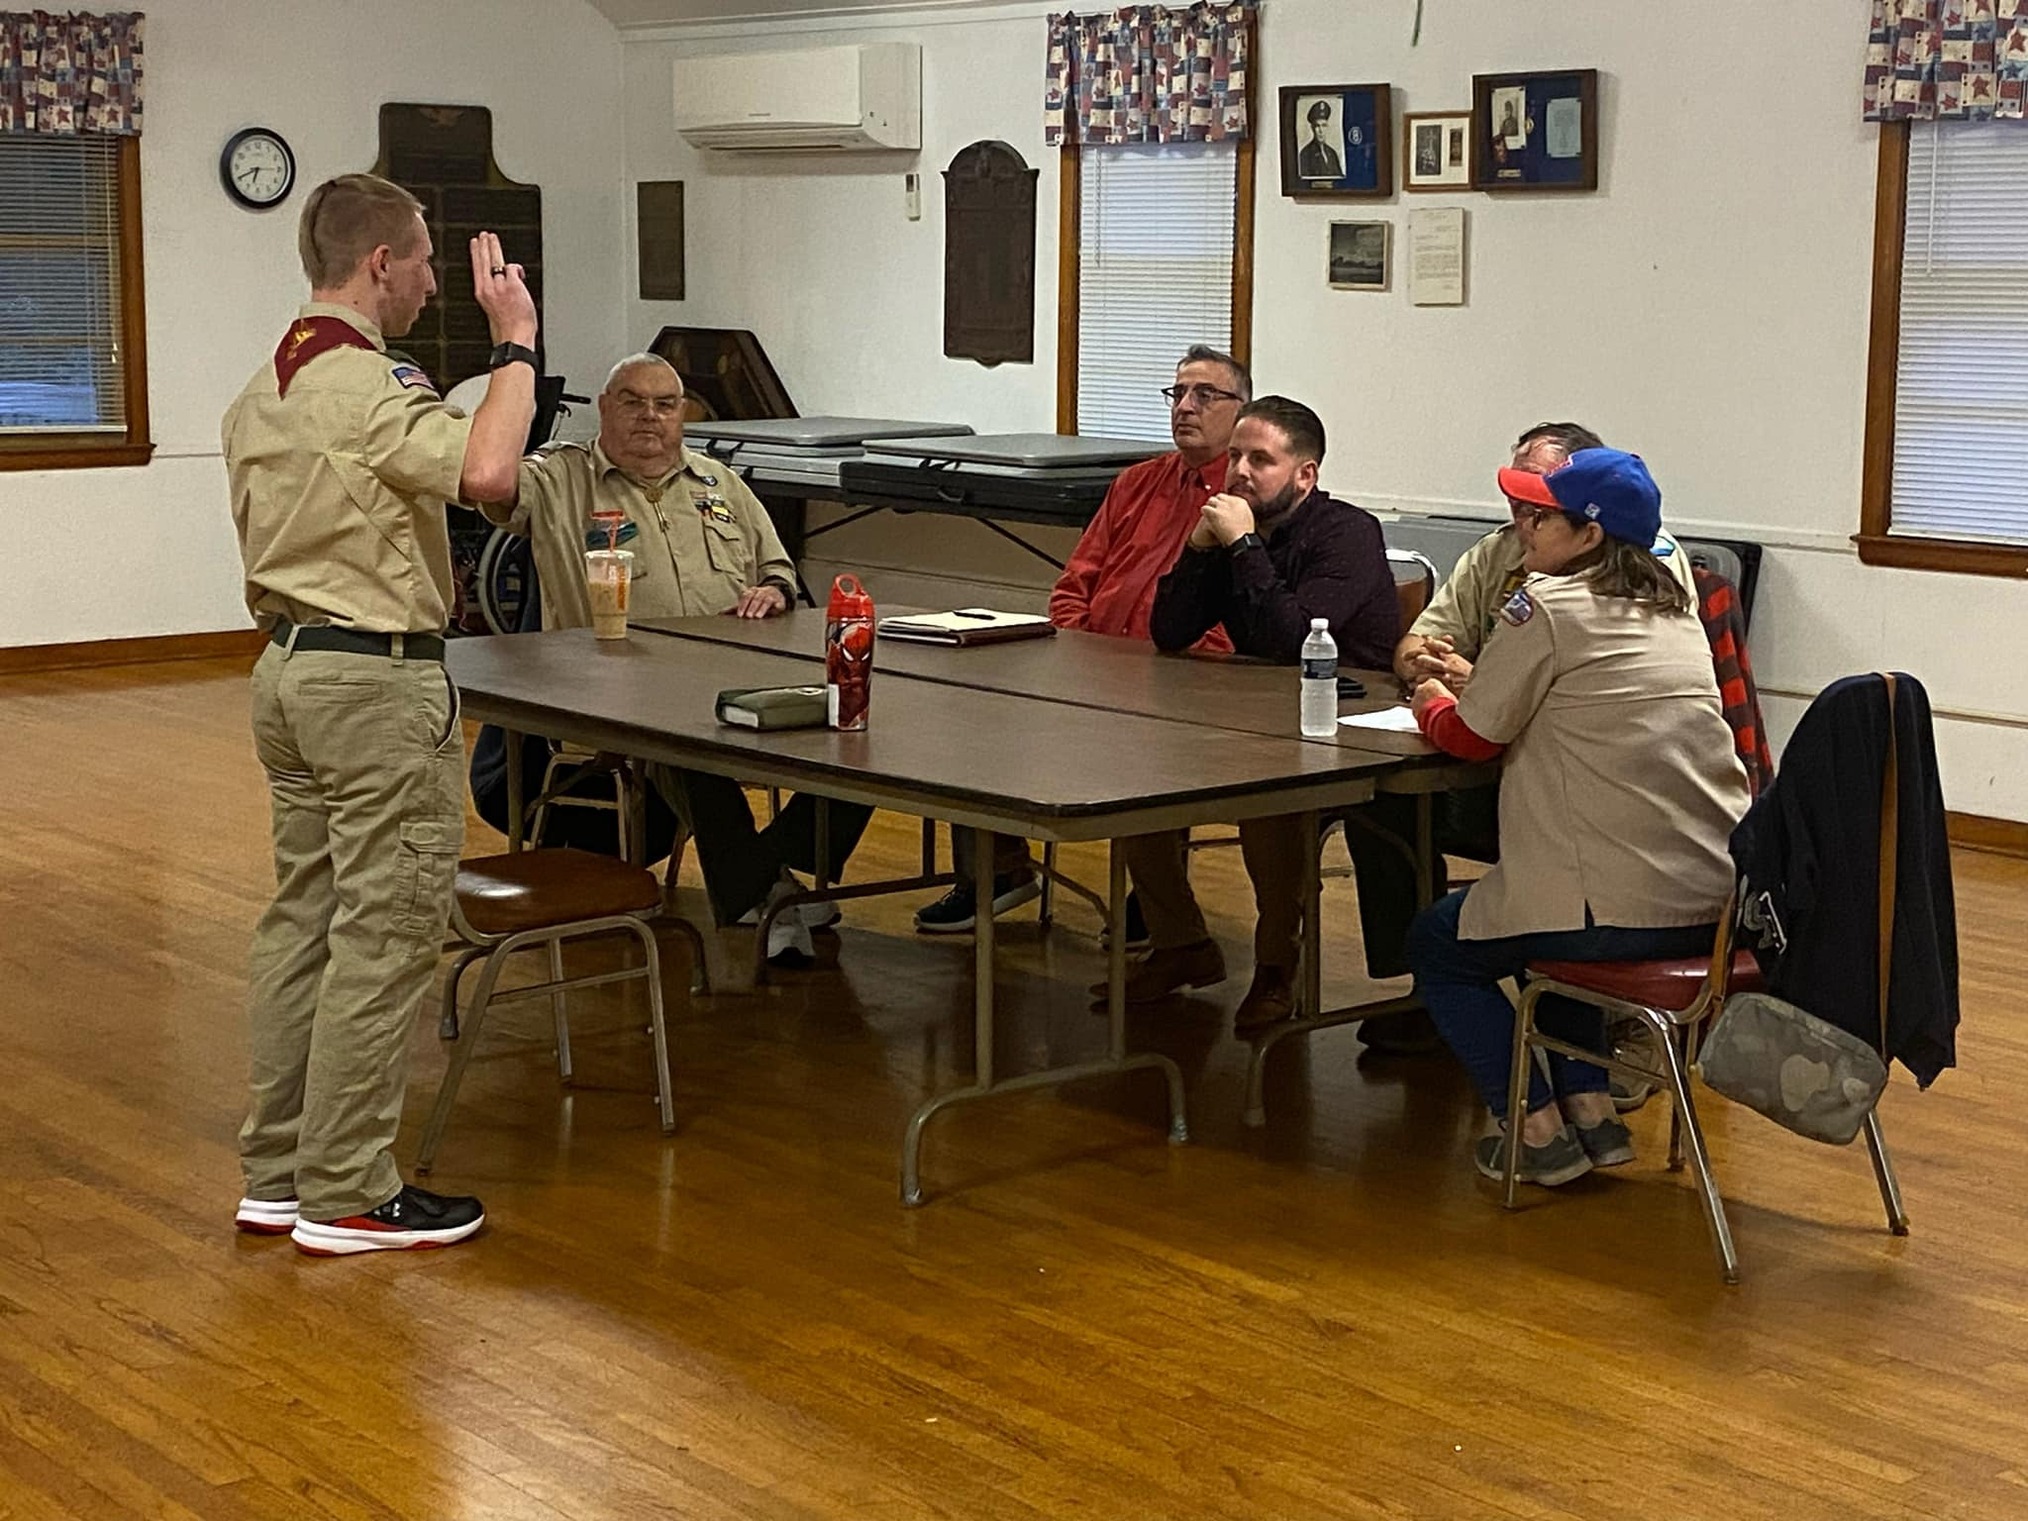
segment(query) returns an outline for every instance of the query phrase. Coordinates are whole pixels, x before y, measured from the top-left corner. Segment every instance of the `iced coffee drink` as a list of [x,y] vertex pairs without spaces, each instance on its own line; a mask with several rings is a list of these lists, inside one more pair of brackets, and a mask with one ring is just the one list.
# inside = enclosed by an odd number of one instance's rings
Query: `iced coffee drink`
[[627,619],[633,552],[629,550],[601,549],[586,552],[586,570],[593,629],[596,639],[617,640],[627,638]]

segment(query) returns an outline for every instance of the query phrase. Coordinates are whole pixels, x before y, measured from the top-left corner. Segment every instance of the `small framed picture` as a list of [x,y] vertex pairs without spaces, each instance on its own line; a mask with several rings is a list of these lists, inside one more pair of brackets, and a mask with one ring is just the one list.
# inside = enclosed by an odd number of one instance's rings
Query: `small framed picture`
[[1393,193],[1391,89],[1387,84],[1283,86],[1279,96],[1282,188],[1284,196],[1307,198],[1386,198]]
[[1469,112],[1446,113],[1410,113],[1403,116],[1402,188],[1411,192],[1471,188],[1470,150],[1472,117]]
[[1328,280],[1333,289],[1384,291],[1389,288],[1391,222],[1376,221],[1333,222],[1329,227]]
[[1589,191],[1597,189],[1599,162],[1597,70],[1587,69],[1474,76],[1470,154],[1472,188],[1487,191]]

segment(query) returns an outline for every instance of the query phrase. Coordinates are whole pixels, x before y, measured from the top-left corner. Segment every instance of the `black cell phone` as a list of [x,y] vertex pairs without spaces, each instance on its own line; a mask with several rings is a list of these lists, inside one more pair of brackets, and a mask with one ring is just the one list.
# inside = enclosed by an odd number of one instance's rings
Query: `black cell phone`
[[1340,675],[1337,680],[1337,695],[1340,700],[1364,698],[1367,694],[1364,684],[1357,678]]

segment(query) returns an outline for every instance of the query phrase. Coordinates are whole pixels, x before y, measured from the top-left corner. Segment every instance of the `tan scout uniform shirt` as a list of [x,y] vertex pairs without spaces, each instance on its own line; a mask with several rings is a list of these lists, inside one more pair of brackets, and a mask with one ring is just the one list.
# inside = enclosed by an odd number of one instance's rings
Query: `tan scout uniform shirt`
[[[1438,588],[1428,606],[1407,631],[1422,638],[1443,637],[1450,640],[1456,652],[1466,660],[1476,662],[1502,608],[1527,577],[1521,566],[1525,548],[1511,522],[1474,543]],[[1679,544],[1673,543],[1665,563],[1695,599],[1695,587],[1690,562]]]
[[592,622],[583,561],[585,549],[606,547],[607,535],[592,514],[600,509],[626,514],[618,547],[635,553],[628,614],[632,619],[726,614],[748,588],[771,581],[792,594],[796,573],[763,506],[730,468],[685,448],[680,465],[652,486],[642,487],[620,470],[596,443],[562,445],[522,462],[516,503],[481,508],[491,520],[531,539],[541,591],[541,622],[546,629],[586,627]]
[[336,347],[307,361],[282,397],[272,359],[255,373],[225,414],[221,431],[233,510],[245,571],[247,606],[264,629],[283,616],[300,625],[335,624],[375,632],[442,632],[455,594],[444,502],[457,500],[470,421],[444,404],[418,368],[386,354],[382,336],[372,323],[347,307],[310,302],[301,308],[301,317],[336,317],[361,333],[373,348]]
[[1627,928],[1682,927],[1716,920],[1734,882],[1728,837],[1749,804],[1747,781],[1723,715],[1708,643],[1696,616],[1661,614],[1628,599],[1599,596],[1587,577],[1532,575],[1501,614],[1458,704],[1459,717],[1478,735],[1507,747],[1499,797],[1500,861],[1466,898],[1459,929],[1466,940],[1585,928],[1587,922]]

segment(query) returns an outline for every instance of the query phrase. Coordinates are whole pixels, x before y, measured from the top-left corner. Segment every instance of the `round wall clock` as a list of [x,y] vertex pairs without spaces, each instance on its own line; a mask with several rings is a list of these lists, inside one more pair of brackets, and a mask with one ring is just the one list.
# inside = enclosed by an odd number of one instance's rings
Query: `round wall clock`
[[220,177],[225,190],[236,202],[249,209],[262,210],[277,206],[287,198],[293,187],[296,170],[292,149],[277,131],[262,127],[249,127],[234,134],[224,145],[220,160]]

